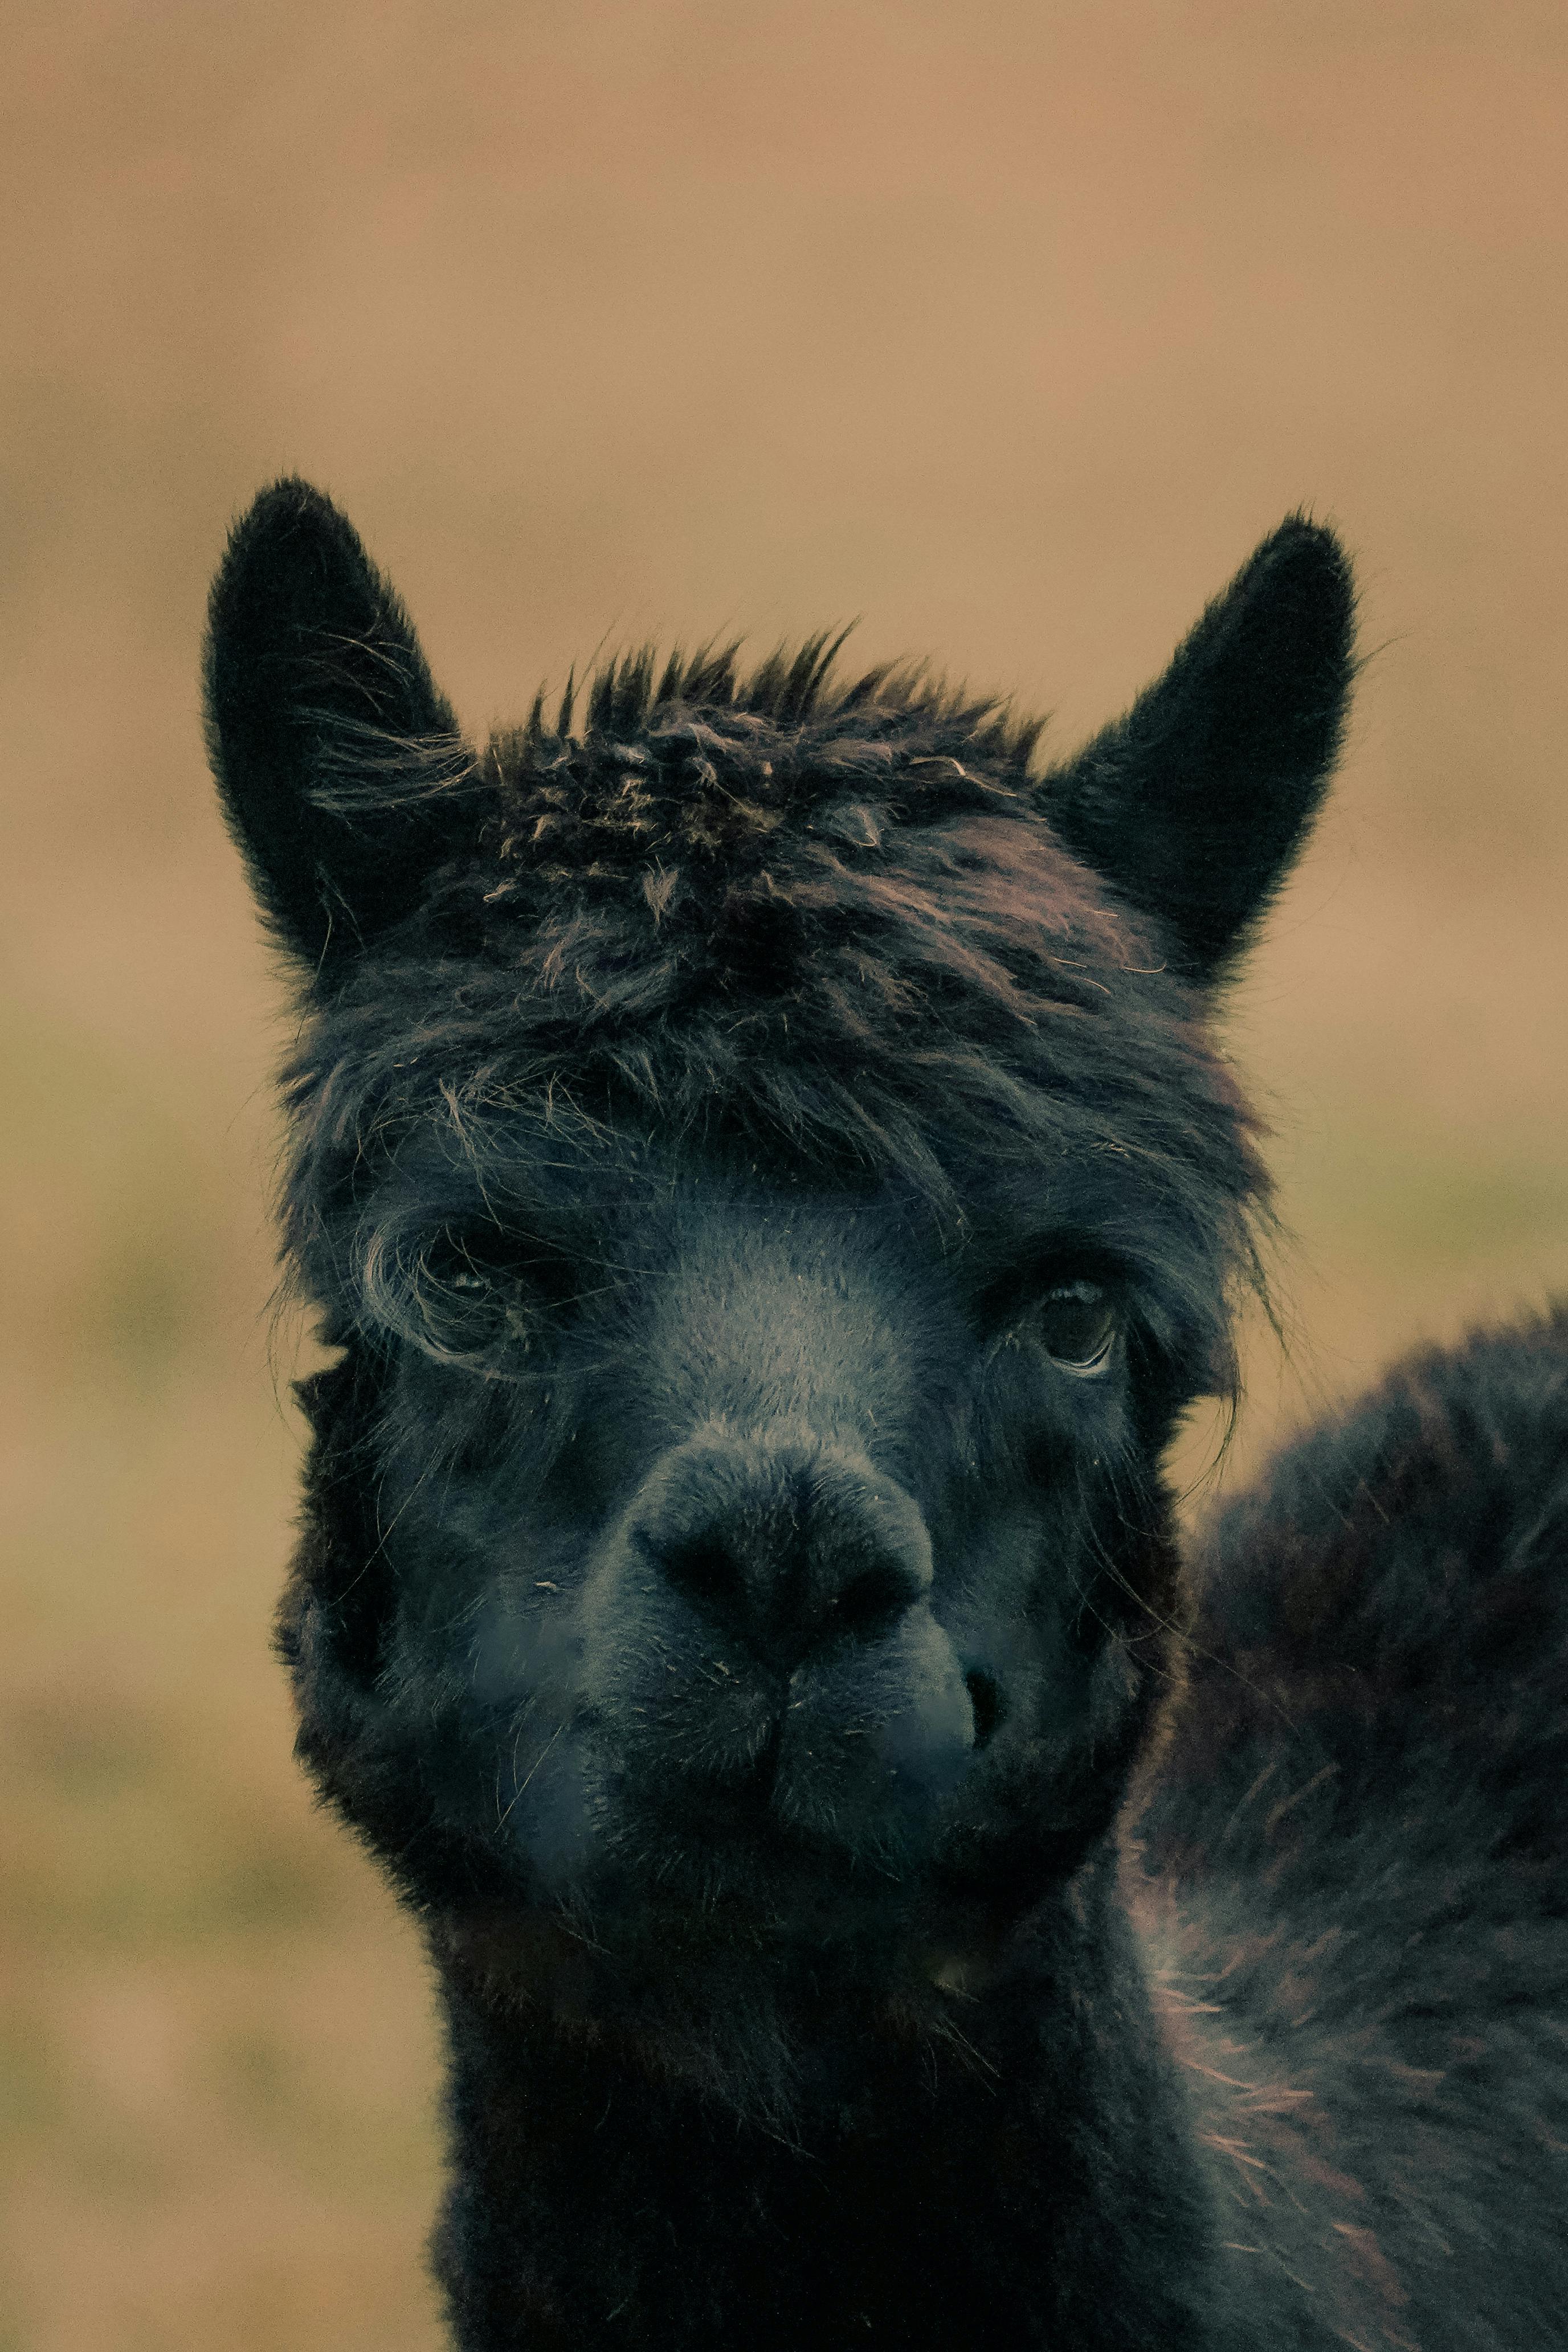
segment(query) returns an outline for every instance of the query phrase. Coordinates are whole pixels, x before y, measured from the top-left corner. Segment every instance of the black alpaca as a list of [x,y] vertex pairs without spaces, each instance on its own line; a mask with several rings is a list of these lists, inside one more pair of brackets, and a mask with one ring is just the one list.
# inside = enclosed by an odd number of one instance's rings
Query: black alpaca
[[1561,1816],[1564,1328],[1416,1374],[1280,1470],[1269,1498],[1229,1517],[1196,1601],[1177,1563],[1161,1457],[1184,1406],[1233,1382],[1228,1321],[1266,1198],[1251,1120],[1205,1030],[1213,996],[1311,821],[1336,751],[1352,667],[1352,588],[1333,537],[1295,520],[1265,542],[1127,718],[1041,777],[1033,729],[910,672],[837,684],[825,641],[742,676],[731,652],[607,667],[585,698],[474,751],[432,684],[406,617],[337,511],[304,484],[280,483],[240,524],[214,591],[207,678],[214,767],[264,908],[301,977],[286,1248],[339,1360],[303,1391],[314,1431],[302,1543],[280,1621],[309,1767],[418,1914],[439,1974],[451,2044],[451,2184],[435,2255],[461,2347],[1525,2347],[1566,2340]]

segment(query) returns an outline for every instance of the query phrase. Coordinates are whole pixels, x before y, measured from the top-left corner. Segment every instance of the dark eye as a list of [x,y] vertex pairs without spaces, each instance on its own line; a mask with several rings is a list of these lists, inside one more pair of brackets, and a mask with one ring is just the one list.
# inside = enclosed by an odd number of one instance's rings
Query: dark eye
[[444,1282],[447,1288],[453,1291],[479,1296],[487,1295],[493,1288],[494,1277],[475,1268],[470,1265],[464,1264],[454,1267],[444,1275]]
[[528,1298],[523,1269],[508,1263],[497,1237],[489,1233],[447,1229],[427,1244],[420,1263],[417,1289],[424,1326],[441,1351],[460,1355],[482,1352],[500,1341],[526,1343]]
[[1047,1354],[1063,1370],[1081,1378],[1103,1372],[1110,1360],[1120,1323],[1116,1304],[1110,1291],[1102,1285],[1084,1276],[1054,1284],[1038,1301],[1034,1320],[1036,1333]]
[[496,1289],[500,1279],[500,1268],[487,1261],[481,1248],[468,1234],[448,1231],[442,1233],[426,1253],[425,1265],[428,1278],[438,1289],[474,1298],[484,1297]]
[[540,1312],[571,1303],[580,1289],[579,1271],[566,1257],[531,1234],[496,1224],[446,1228],[426,1248],[424,1268],[427,1290],[458,1314],[503,1324],[515,1338]]

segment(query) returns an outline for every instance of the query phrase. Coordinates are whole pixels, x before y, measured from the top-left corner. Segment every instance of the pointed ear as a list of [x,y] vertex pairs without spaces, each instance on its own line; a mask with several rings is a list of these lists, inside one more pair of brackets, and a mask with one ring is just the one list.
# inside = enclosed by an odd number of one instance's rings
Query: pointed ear
[[465,820],[463,782],[473,768],[449,708],[436,690],[407,616],[343,515],[307,482],[287,478],[261,494],[234,531],[212,591],[205,659],[207,748],[226,813],[268,920],[283,943],[318,970],[329,970],[416,904],[431,870],[453,852]]
[[1065,843],[1136,907],[1157,919],[1184,971],[1203,981],[1218,977],[1271,901],[1321,803],[1339,749],[1353,673],[1353,592],[1349,561],[1331,530],[1293,517],[1261,544],[1226,592],[1209,606],[1164,673],[1120,719],[1041,783],[1041,810]]

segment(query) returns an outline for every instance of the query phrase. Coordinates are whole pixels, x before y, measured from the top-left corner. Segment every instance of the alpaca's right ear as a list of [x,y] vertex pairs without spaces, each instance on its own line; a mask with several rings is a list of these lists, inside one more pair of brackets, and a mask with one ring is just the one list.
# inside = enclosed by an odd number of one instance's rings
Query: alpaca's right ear
[[326,971],[416,905],[431,870],[451,854],[466,821],[464,782],[473,765],[448,707],[435,688],[407,616],[348,522],[325,496],[300,479],[284,479],[261,494],[235,530],[212,591],[205,661],[207,750],[226,811],[267,918],[283,943],[319,971]]

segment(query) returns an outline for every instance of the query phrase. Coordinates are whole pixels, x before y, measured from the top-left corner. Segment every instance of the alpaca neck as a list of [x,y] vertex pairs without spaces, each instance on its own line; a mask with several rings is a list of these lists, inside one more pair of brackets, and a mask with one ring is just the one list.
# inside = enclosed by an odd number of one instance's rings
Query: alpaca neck
[[1195,2347],[1206,2232],[1202,2189],[1177,2092],[1102,1857],[1032,1914],[981,1992],[961,2003],[951,2034],[892,2035],[868,2000],[859,2015],[840,2011],[832,2046],[789,2116],[748,2121],[689,2082],[658,2080],[626,2047],[569,2031],[439,1952],[451,2046],[452,2186],[436,2253],[463,2352],[544,2346],[750,2347],[758,2352],[880,2342],[936,2351],[979,2340],[1045,2345]]

